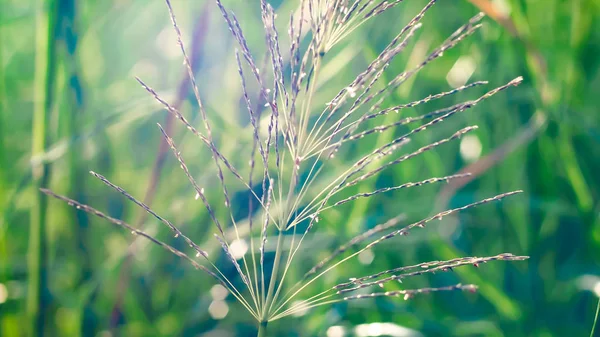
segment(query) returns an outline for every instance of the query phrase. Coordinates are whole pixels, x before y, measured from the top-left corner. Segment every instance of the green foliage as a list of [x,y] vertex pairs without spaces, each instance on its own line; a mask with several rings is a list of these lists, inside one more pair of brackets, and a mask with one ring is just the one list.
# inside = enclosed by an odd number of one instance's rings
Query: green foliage
[[[462,269],[396,285],[394,289],[413,286],[439,286],[458,282],[479,284],[478,294],[453,293],[416,297],[412,300],[377,298],[317,308],[298,318],[294,326],[281,319],[269,325],[270,335],[326,335],[328,326],[345,326],[349,332],[361,323],[390,322],[434,336],[576,336],[589,334],[594,319],[600,276],[600,188],[600,114],[597,109],[600,89],[600,6],[594,0],[508,0],[490,2],[507,4],[515,32],[488,17],[484,28],[400,87],[385,103],[398,105],[451,89],[449,72],[458,62],[475,64],[470,81],[486,80],[496,87],[522,74],[525,80],[518,89],[507,91],[413,140],[417,148],[468,125],[479,125],[474,137],[466,138],[398,166],[353,192],[367,192],[382,187],[467,171],[477,175],[468,185],[429,186],[383,194],[334,209],[322,217],[328,229],[310,238],[299,261],[322,260],[327,254],[321,247],[333,247],[391,217],[404,213],[409,224],[448,207],[457,207],[505,191],[523,189],[525,194],[506,202],[476,209],[383,245],[312,285],[316,293],[361,270],[377,271],[432,260],[447,260],[462,256],[485,256],[507,251],[532,257],[526,262]],[[161,137],[155,125],[168,117],[133,78],[139,76],[172,103],[180,100],[180,108],[193,125],[201,125],[192,91],[179,89],[185,80],[180,54],[163,1],[47,1],[0,0],[0,336],[26,335],[27,278],[34,275],[25,255],[32,251],[30,223],[45,222],[41,236],[48,251],[37,259],[48,265],[42,311],[47,335],[104,335],[111,329],[123,336],[256,335],[255,325],[231,296],[223,299],[211,279],[168,253],[57,202],[46,206],[36,187],[44,186],[35,170],[42,163],[50,168],[48,187],[135,225],[177,248],[185,248],[158,222],[143,216],[141,210],[87,174],[91,168],[140,198],[148,193]],[[252,144],[250,128],[232,51],[235,45],[213,1],[172,1],[189,49],[192,32],[203,22],[207,35],[200,45],[197,79],[220,151],[228,158],[251,151],[229,140],[247,136],[239,144]],[[326,102],[357,75],[425,4],[422,0],[406,0],[400,8],[353,32],[351,43],[342,43],[327,54],[322,83],[314,100]],[[228,265],[218,243],[207,240],[215,230],[205,209],[196,200],[174,157],[166,156],[152,205],[196,241],[223,265]],[[389,74],[396,74],[413,64],[477,12],[476,1],[439,1],[425,18],[417,42],[389,66]],[[206,169],[212,154],[178,123],[171,132],[189,167],[210,198],[218,198],[220,188],[213,169]],[[263,55],[264,35],[257,1],[230,0],[225,5],[235,10],[257,60]],[[273,1],[284,27],[286,14],[297,8],[297,1]],[[383,133],[351,150],[362,153],[391,139]],[[479,87],[444,102],[461,102],[487,90]],[[434,102],[407,113],[412,117],[446,105]],[[225,304],[229,311],[223,319],[215,319],[214,311]],[[38,23],[51,15],[57,32]],[[467,148],[476,149],[481,144],[481,156],[464,154]],[[292,280],[300,279],[306,270],[290,271]],[[234,201],[248,200],[242,193],[231,196]],[[396,114],[385,116],[387,124],[395,121]],[[54,56],[40,43],[55,47]],[[333,164],[343,166],[343,154]],[[43,128],[48,144],[39,139]],[[233,266],[224,273],[235,276]],[[49,3],[58,3],[54,14]],[[42,112],[47,120],[39,127]],[[40,66],[42,56],[49,65]]]

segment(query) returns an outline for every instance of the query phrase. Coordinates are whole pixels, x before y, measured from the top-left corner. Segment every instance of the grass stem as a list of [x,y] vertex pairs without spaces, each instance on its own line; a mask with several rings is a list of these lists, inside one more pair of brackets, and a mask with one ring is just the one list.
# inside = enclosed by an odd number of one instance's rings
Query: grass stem
[[269,282],[269,286],[265,303],[263,310],[263,319],[267,320],[271,310],[271,303],[274,302],[273,293],[275,284],[277,283],[277,277],[279,269],[279,265],[281,261],[283,247],[282,246],[284,234],[283,236],[283,230],[280,230],[279,232],[274,261],[273,262],[273,267],[271,276]]
[[590,336],[591,337],[593,337],[596,330],[596,327],[598,319],[600,312],[600,298],[599,298],[597,306],[594,320],[591,331]]
[[268,322],[266,321],[262,321],[261,323],[260,321],[258,328],[258,332],[257,337],[266,337],[267,327]]
[[[30,227],[28,253],[28,296],[26,305],[28,336],[44,336],[44,316],[43,312],[45,307],[44,294],[47,288],[47,244],[45,236],[46,230],[47,200],[46,195],[40,193],[38,189],[47,187],[49,180],[49,164],[41,160],[32,160],[32,173],[34,193],[30,218]],[[39,10],[36,17],[36,42],[34,92],[35,96],[32,129],[32,158],[40,158],[46,150],[48,142],[49,117],[53,103],[56,49],[55,40],[57,28],[58,2],[53,0],[45,1],[41,0],[39,4]]]

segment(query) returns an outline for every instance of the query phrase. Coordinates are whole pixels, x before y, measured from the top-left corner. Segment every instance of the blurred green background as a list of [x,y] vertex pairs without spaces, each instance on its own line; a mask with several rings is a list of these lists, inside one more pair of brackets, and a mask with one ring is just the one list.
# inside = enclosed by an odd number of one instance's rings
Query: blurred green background
[[[431,64],[392,95],[389,105],[406,103],[469,81],[488,80],[494,88],[522,74],[524,84],[501,93],[414,140],[423,145],[467,125],[479,125],[477,133],[387,171],[364,189],[450,174],[464,169],[476,175],[465,187],[453,184],[422,187],[366,199],[330,213],[305,249],[310,251],[362,231],[401,212],[414,221],[445,207],[454,207],[509,190],[523,189],[525,193],[498,204],[486,205],[387,244],[349,264],[337,274],[313,284],[315,294],[347,275],[440,259],[507,252],[532,256],[527,262],[499,263],[416,279],[408,284],[422,286],[459,282],[479,284],[481,292],[427,295],[406,302],[400,299],[373,299],[321,308],[273,323],[270,333],[283,336],[378,336],[381,330],[395,336],[589,336],[600,292],[600,115],[600,2],[593,0],[441,0],[427,15],[416,42],[388,68],[388,79],[418,61],[479,10],[488,13],[483,29]],[[86,172],[93,170],[106,176],[169,218],[204,247],[215,250],[210,222],[171,154],[158,155],[161,136],[155,123],[164,123],[168,116],[133,78],[138,75],[199,125],[192,92],[186,85],[181,58],[165,5],[162,0],[0,0],[0,336],[27,336],[27,318],[28,278],[38,279],[44,284],[39,309],[47,336],[254,336],[256,327],[250,315],[205,276],[163,250],[131,237],[120,229],[39,194],[38,187],[47,187],[139,226],[171,244],[177,244],[168,231]],[[222,152],[232,158],[249,149],[238,147],[238,137],[250,137],[244,110],[233,52],[235,45],[213,1],[172,0],[195,64],[198,82]],[[408,0],[376,21],[365,25],[327,55],[326,84],[318,92],[323,104],[365,67],[424,5],[424,0]],[[218,192],[209,152],[179,124],[168,125],[193,171],[208,188]],[[264,54],[264,40],[258,0],[224,1],[239,17],[253,51]],[[297,0],[272,1],[285,26],[287,14],[298,6]],[[447,106],[485,92],[484,87],[445,100]],[[310,256],[298,259],[296,277],[312,265]],[[389,140],[384,133],[365,147]],[[409,113],[428,112],[439,102]],[[157,180],[152,173],[161,167]]]

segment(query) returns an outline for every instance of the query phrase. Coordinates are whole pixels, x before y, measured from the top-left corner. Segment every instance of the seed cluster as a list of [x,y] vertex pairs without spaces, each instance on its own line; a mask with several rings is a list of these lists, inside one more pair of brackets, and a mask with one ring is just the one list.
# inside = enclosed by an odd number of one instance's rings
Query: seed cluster
[[[397,113],[485,85],[486,81],[478,81],[396,106],[381,107],[393,92],[427,65],[471,35],[481,26],[482,14],[478,14],[458,29],[414,67],[397,74],[385,84],[382,80],[392,61],[410,47],[422,26],[421,20],[437,1],[432,0],[410,20],[370,64],[324,106],[318,103],[315,93],[319,90],[319,77],[333,47],[345,40],[359,27],[397,6],[403,0],[300,0],[299,11],[290,15],[288,28],[289,50],[283,51],[275,10],[264,0],[259,1],[265,36],[265,70],[259,66],[235,14],[227,10],[220,0],[215,1],[237,46],[235,57],[242,93],[251,128],[252,150],[247,160],[248,171],[227,157],[214,142],[209,110],[205,108],[171,3],[165,0],[197,104],[204,129],[199,131],[180,111],[163,99],[149,85],[138,79],[143,88],[202,142],[210,152],[227,216],[223,219],[204,189],[194,178],[172,138],[159,124],[159,128],[194,191],[196,200],[200,200],[217,230],[215,237],[228,260],[234,267],[243,285],[227,277],[200,246],[182,233],[175,225],[102,175],[91,172],[94,177],[132,201],[167,227],[194,250],[196,257],[204,259],[206,266],[181,251],[122,221],[108,216],[93,208],[47,190],[43,192],[145,238],[191,263],[194,267],[207,273],[234,296],[261,325],[311,308],[343,301],[379,297],[401,296],[405,299],[432,292],[464,290],[475,291],[477,286],[460,284],[441,287],[397,290],[382,292],[360,293],[361,289],[383,287],[390,282],[420,275],[451,271],[455,268],[469,265],[476,266],[492,261],[519,261],[528,258],[507,253],[488,257],[461,257],[445,261],[433,261],[395,268],[353,278],[306,299],[289,303],[309,289],[311,284],[347,261],[385,241],[407,235],[415,228],[424,228],[427,223],[488,203],[501,200],[521,191],[504,193],[460,207],[443,211],[406,226],[404,215],[397,215],[388,221],[356,235],[313,266],[296,283],[288,284],[289,271],[308,233],[328,225],[325,221],[318,222],[323,211],[359,200],[414,187],[468,177],[469,173],[448,175],[385,187],[344,197],[342,193],[390,168],[440,147],[476,130],[478,126],[468,126],[406,154],[399,154],[411,139],[502,91],[521,82],[521,76],[474,99],[456,104],[418,116],[403,116],[393,123],[379,123],[378,119],[393,112]],[[234,215],[230,194],[231,178],[248,190],[248,235],[240,235],[240,219]],[[400,135],[364,154],[344,155],[352,159],[342,167],[338,162],[333,166],[335,154],[357,144],[373,144],[366,138],[387,132]],[[230,243],[233,239],[250,241],[249,254],[236,255]],[[273,231],[278,238],[272,261],[266,249],[269,238]],[[250,89],[249,80],[259,87],[256,93]],[[268,262],[273,266],[269,271],[266,267]],[[255,203],[261,207],[254,212]]]

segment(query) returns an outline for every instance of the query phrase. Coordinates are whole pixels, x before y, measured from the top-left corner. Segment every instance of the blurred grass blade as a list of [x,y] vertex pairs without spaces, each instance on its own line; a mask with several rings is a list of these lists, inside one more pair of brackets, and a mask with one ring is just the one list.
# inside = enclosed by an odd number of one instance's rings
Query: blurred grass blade
[[590,337],[594,337],[594,332],[596,331],[596,327],[598,319],[598,317],[600,313],[600,298],[599,298],[597,306],[594,320],[590,335]]
[[[34,90],[34,106],[32,132],[32,156],[42,153],[46,150],[48,143],[49,116],[53,104],[56,48],[55,39],[57,28],[58,2],[54,0],[38,1],[38,12],[36,18],[36,42]],[[47,287],[47,258],[45,234],[46,230],[47,198],[37,189],[47,187],[49,180],[49,164],[42,161],[33,161],[32,166],[33,185],[35,188],[30,217],[30,226],[28,256],[28,288],[27,311],[29,336],[44,336],[44,293]]]
[[[130,270],[135,247],[132,243],[121,269],[114,301],[111,311],[111,321],[110,325],[111,329],[117,325],[123,303],[124,296],[123,295],[129,287],[131,279]],[[191,54],[192,65],[194,72],[198,69],[200,65],[210,17],[208,2],[202,7],[200,18],[195,25],[192,37]],[[160,179],[170,147],[165,139],[161,138],[155,161],[154,161],[143,201],[143,202],[151,207],[156,195]],[[175,101],[173,105],[178,110],[183,105],[190,90],[191,83],[184,72],[178,88]],[[175,120],[173,114],[167,113],[165,119],[165,129],[168,134],[173,134],[174,122]],[[141,225],[146,220],[147,212],[140,212],[135,222],[136,225]]]

